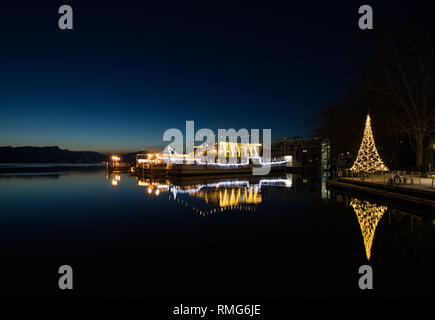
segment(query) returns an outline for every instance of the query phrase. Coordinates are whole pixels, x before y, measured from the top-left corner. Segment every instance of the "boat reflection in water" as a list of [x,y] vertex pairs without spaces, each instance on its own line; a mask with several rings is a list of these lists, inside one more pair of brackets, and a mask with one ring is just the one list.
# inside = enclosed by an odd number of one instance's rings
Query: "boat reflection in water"
[[[287,188],[292,187],[292,174],[287,174],[286,176],[259,178],[246,178],[228,179],[218,178],[188,181],[162,180],[155,180],[148,178],[141,178],[137,177],[137,186],[146,188],[148,194],[154,194],[156,197],[163,193],[167,193],[168,199],[176,202],[193,210],[201,215],[206,215],[230,210],[249,211],[255,211],[257,206],[263,199],[261,191],[266,187],[280,187]],[[191,201],[195,199],[200,201]]]

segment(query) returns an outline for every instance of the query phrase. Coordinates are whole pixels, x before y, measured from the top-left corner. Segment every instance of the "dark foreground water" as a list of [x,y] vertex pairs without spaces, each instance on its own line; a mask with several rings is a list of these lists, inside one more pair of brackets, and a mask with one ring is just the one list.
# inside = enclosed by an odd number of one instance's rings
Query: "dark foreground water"
[[[292,174],[256,179],[245,177],[175,181],[137,179],[126,174],[107,176],[104,170],[70,172],[41,175],[0,176],[0,202],[1,296],[9,298],[138,298],[175,301],[198,300],[259,299],[393,297],[435,297],[435,215],[408,208],[398,208],[387,203],[326,190],[323,179]],[[58,268],[65,264],[72,266],[74,273],[74,290],[67,292],[58,289]],[[375,289],[362,291],[358,286],[358,268],[366,263],[373,268]]]

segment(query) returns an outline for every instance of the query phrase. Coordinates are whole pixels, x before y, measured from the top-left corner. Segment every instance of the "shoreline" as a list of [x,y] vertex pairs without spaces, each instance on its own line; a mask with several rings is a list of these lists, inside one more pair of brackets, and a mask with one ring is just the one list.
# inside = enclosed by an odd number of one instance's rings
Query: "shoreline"
[[327,185],[328,189],[335,190],[333,189],[353,191],[356,194],[367,194],[374,198],[387,199],[394,203],[403,203],[412,204],[413,206],[420,207],[429,212],[434,213],[435,203],[433,199],[433,194],[435,194],[435,190],[424,190],[400,186],[390,186],[386,184],[356,181],[342,179],[328,180]]
[[36,167],[37,163],[31,163],[35,166],[19,166],[19,162],[15,167],[13,163],[9,166],[2,167],[0,162],[0,174],[23,173],[46,173],[51,172],[74,171],[88,171],[105,169],[107,167],[102,164],[74,164],[74,163],[62,165],[58,163],[49,164],[47,163],[41,163],[41,165],[44,164],[44,166],[37,166]]

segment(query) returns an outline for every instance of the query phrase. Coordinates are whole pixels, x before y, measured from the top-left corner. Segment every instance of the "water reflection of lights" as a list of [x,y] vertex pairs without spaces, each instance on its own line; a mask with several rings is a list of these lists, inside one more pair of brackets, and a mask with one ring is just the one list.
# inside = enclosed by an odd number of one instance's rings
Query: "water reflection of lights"
[[[111,183],[111,185],[114,186],[118,186],[119,181],[121,180],[121,176],[120,175],[116,175],[112,178]],[[109,176],[106,177],[109,178]]]
[[218,189],[219,190],[213,189],[209,191],[201,191],[196,194],[196,196],[204,199],[207,204],[211,204],[215,205],[219,207],[228,207],[235,206],[241,204],[258,204],[262,202],[261,192],[260,194],[257,188],[251,186],[251,187],[228,188]]
[[[173,185],[167,180],[153,181],[152,179],[142,180],[138,179],[137,185],[146,188],[148,194],[158,196],[163,192],[169,192],[169,199],[185,206],[202,215],[206,215],[230,210],[251,211],[255,211],[256,206],[262,202],[261,188],[267,186],[292,187],[292,175],[287,175],[287,178],[269,178],[259,179],[257,183],[253,183],[248,180],[234,180],[220,181],[215,183],[195,184],[184,186]],[[206,208],[201,208],[191,205],[182,197],[176,197],[186,195],[204,200]]]
[[363,237],[367,260],[370,260],[371,254],[371,250],[376,229],[379,222],[388,207],[387,206],[379,205],[366,201],[353,198],[350,203],[356,213]]
[[177,194],[190,193],[197,193],[204,188],[212,188],[229,187],[233,187],[244,186],[248,188],[254,187],[257,191],[261,191],[262,186],[278,186],[291,187],[292,185],[291,175],[290,178],[284,179],[285,178],[275,179],[261,179],[258,184],[251,184],[248,180],[244,180],[222,181],[217,183],[205,184],[200,185],[195,187],[191,187],[186,189],[181,189],[176,186],[174,186],[171,188],[174,198],[177,198]]
[[327,188],[326,186],[326,182],[329,176],[329,173],[325,172],[323,172],[321,178],[321,198],[324,199],[329,199],[330,197],[330,192]]
[[190,203],[185,200],[181,199],[176,199],[175,201],[179,204],[186,207],[190,208],[195,212],[203,216],[209,215],[221,212],[221,213],[231,211],[235,211],[254,212],[258,209],[256,205],[234,205],[225,207],[213,208],[201,208],[194,205],[188,204]]

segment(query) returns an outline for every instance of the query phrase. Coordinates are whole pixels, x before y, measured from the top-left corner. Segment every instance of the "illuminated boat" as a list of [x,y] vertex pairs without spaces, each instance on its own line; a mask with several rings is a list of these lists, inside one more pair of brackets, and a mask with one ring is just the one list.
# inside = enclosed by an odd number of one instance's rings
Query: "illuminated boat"
[[163,155],[159,153],[140,153],[136,155],[136,166],[131,168],[131,172],[133,173],[145,175],[166,175],[166,171],[167,167],[165,161],[162,159]]
[[[253,170],[266,167],[270,167],[270,171],[274,172],[285,169],[288,163],[291,162],[291,156],[264,160],[260,155],[261,143],[245,143],[221,142],[212,147],[204,146],[195,146],[193,152],[186,154],[178,153],[168,148],[170,152],[164,153],[158,153],[138,154],[136,160],[136,167],[133,171],[137,173],[150,174],[165,174],[169,176],[176,175],[203,175],[226,174],[252,174]],[[232,162],[226,160],[231,158]]]

